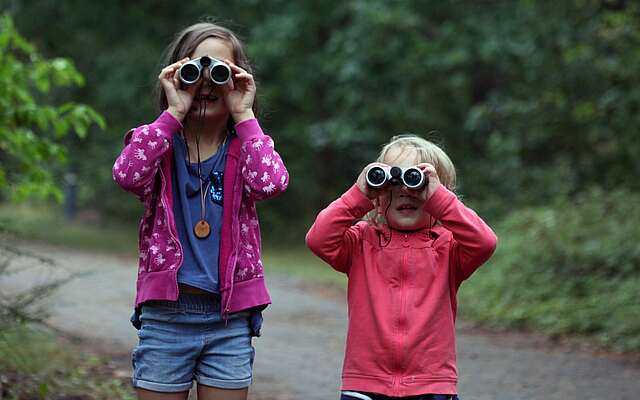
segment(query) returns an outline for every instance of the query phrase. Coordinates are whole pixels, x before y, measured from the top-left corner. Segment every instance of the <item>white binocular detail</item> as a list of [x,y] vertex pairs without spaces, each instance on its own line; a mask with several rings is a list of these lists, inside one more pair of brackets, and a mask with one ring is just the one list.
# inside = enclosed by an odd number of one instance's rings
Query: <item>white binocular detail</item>
[[231,69],[227,64],[217,59],[206,56],[202,56],[186,63],[181,66],[179,70],[179,75],[180,79],[184,84],[189,85],[196,83],[200,78],[204,68],[208,68],[210,78],[215,84],[222,85],[229,81],[231,77]]
[[373,188],[381,188],[389,184],[393,185],[404,184],[408,189],[419,190],[427,184],[428,180],[423,171],[416,167],[401,168],[396,166],[391,167],[373,166],[366,171],[366,181],[369,186]]

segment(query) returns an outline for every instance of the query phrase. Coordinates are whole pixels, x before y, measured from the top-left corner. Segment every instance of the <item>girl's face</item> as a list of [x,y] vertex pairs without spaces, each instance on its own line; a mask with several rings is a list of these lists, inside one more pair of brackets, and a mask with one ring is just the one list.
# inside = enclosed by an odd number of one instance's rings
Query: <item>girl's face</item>
[[[425,200],[420,195],[420,191],[412,190],[401,184],[389,186],[379,197],[380,203],[380,210],[384,215],[389,226],[390,227],[397,230],[408,231],[418,230],[427,227],[430,218],[429,214],[424,211]],[[404,168],[415,166],[421,162],[415,149],[398,146],[390,147],[382,163],[392,166],[396,166]]]
[[[198,83],[199,89],[194,98],[189,114],[189,118],[197,121],[200,114],[200,107],[203,107],[205,114],[204,116],[205,120],[217,119],[227,119],[229,115],[229,111],[224,100],[223,95],[222,86],[213,83],[210,78],[208,68],[203,69],[203,75]],[[204,56],[208,56],[222,61],[229,60],[235,63],[232,47],[227,41],[215,38],[207,38],[199,44],[189,58],[194,59]]]

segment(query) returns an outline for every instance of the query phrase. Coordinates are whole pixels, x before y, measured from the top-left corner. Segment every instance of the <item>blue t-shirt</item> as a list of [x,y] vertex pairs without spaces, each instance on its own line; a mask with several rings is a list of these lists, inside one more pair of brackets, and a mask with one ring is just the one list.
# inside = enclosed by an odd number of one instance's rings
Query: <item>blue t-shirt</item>
[[194,235],[194,226],[202,219],[201,208],[200,181],[197,162],[189,163],[186,158],[186,146],[182,135],[174,135],[173,146],[174,165],[173,174],[173,207],[177,232],[183,249],[183,263],[178,272],[178,282],[202,289],[212,293],[219,294],[219,279],[218,272],[219,250],[223,211],[222,202],[224,166],[228,147],[226,142],[208,159],[201,161],[200,173],[203,179],[202,184],[202,190],[206,192],[204,204],[205,218],[211,229],[210,235],[205,239],[200,239]]

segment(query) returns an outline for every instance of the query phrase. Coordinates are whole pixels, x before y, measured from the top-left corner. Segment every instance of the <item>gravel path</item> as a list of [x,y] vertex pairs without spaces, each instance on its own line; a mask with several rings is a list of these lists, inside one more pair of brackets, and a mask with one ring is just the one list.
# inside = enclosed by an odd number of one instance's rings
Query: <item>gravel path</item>
[[[536,336],[517,334],[497,334],[478,331],[462,323],[458,323],[458,364],[461,377],[459,386],[461,397],[466,400],[605,399],[628,400],[637,398],[640,391],[640,365],[612,355],[597,355],[559,345],[552,345]],[[346,324],[345,295],[337,291],[326,291],[295,278],[268,274],[268,282],[274,304],[266,310],[262,336],[254,341],[257,352],[255,367],[255,382],[250,391],[251,400],[337,399]],[[128,323],[135,282],[135,268],[132,260],[110,256],[81,253],[38,245],[29,249],[52,258],[58,262],[57,269],[34,267],[24,260],[15,261],[11,267],[17,272],[0,279],[0,289],[5,293],[22,289],[54,277],[62,277],[77,273],[85,273],[69,282],[52,296],[50,324],[62,331],[82,337],[122,355],[128,353],[137,341],[136,331]]]

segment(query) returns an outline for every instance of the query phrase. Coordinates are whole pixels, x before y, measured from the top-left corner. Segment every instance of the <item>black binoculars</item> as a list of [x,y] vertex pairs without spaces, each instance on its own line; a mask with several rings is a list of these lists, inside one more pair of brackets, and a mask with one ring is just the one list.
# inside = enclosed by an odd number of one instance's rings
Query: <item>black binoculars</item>
[[179,75],[180,79],[184,84],[189,85],[196,83],[200,78],[204,68],[208,68],[210,78],[215,84],[222,85],[228,82],[231,77],[231,69],[227,64],[217,59],[206,56],[202,56],[186,63],[181,66],[179,70]]
[[428,183],[428,179],[423,172],[423,171],[416,167],[401,168],[396,166],[392,167],[372,166],[366,171],[366,182],[371,188],[380,189],[388,184],[395,185],[403,184],[408,188],[414,190],[420,190]]

